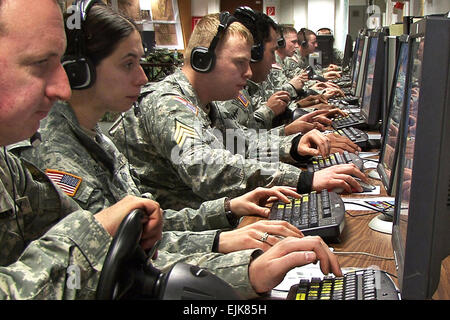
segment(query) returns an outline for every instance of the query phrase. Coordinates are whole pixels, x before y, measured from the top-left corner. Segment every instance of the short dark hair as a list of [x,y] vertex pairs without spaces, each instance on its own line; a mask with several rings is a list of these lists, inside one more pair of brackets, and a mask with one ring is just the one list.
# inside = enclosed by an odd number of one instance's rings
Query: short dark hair
[[297,30],[294,27],[290,26],[282,26],[281,31],[282,29],[283,36],[289,34],[289,33],[293,33],[297,34]]
[[[305,28],[301,28],[299,32],[298,31],[297,36],[299,43],[302,43],[304,41],[308,41],[308,36],[312,35],[316,35],[312,30]],[[306,36],[306,40],[305,38]]]
[[258,31],[257,38],[254,42],[257,43],[264,43],[270,41],[270,28],[272,28],[276,31],[278,30],[278,26],[276,22],[271,18],[267,15],[261,12],[255,12],[256,18],[256,30]]
[[[85,43],[81,44],[83,50],[83,54],[90,58],[96,67],[104,58],[112,54],[121,40],[127,37],[135,31],[138,31],[137,27],[133,20],[122,13],[117,12],[110,5],[94,4],[87,15],[86,21],[82,22],[83,37]],[[75,39],[79,30],[72,28],[68,28],[68,24],[65,23],[67,42],[67,47],[65,55],[72,55],[76,54],[80,44],[76,43]],[[66,13],[65,18],[66,23],[69,16]]]

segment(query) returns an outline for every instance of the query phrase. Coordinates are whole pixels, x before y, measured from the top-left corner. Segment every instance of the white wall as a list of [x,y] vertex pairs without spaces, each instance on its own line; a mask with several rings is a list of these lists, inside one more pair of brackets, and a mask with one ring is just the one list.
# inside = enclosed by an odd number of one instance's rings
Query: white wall
[[327,27],[334,31],[335,27],[335,0],[313,0],[308,2],[308,28],[315,32],[317,30],[322,27]]
[[220,11],[220,0],[191,0],[191,15],[194,16],[203,16],[210,13],[216,13]]

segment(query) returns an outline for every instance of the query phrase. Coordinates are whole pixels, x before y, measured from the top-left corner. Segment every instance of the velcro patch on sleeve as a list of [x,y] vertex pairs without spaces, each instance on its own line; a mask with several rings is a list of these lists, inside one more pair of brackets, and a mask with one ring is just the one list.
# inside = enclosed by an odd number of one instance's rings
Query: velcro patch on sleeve
[[246,99],[245,95],[241,92],[240,92],[238,98],[245,108],[246,107],[250,104],[249,103],[248,99]]
[[82,178],[69,173],[63,172],[58,170],[46,169],[45,172],[50,179],[65,192],[68,196],[73,197],[76,193],[82,181]]
[[196,115],[198,115],[198,107],[195,106],[189,102],[179,97],[174,97],[173,99],[178,101],[179,102],[180,102]]
[[181,147],[182,147],[184,143],[187,138],[193,138],[193,139],[197,137],[197,134],[195,130],[191,127],[184,124],[177,120],[176,121],[176,128],[174,138],[177,144]]

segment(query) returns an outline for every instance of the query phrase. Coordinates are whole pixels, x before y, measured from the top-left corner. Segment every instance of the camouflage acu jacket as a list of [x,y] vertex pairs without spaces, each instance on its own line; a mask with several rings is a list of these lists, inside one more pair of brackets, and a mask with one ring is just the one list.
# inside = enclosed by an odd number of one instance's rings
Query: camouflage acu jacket
[[[14,146],[13,150],[42,167],[51,177],[56,171],[79,179],[77,189],[69,195],[78,202],[80,206],[93,212],[97,212],[115,203],[128,194],[140,195],[138,188],[139,181],[130,173],[127,160],[116,148],[106,135],[97,126],[95,134],[81,128],[71,107],[65,103],[58,103],[52,109],[47,118],[42,121],[40,131],[42,142],[33,148],[29,143],[23,142]],[[243,297],[250,298],[258,296],[254,291],[248,279],[248,267],[252,253],[258,250],[247,250],[225,255],[211,251],[217,231],[211,229],[231,227],[225,215],[224,198],[205,202],[196,210],[188,208],[178,211],[168,209],[164,211],[164,232],[159,246],[158,259],[152,261],[153,265],[164,272],[178,262],[194,264],[206,269],[219,276],[241,293]],[[153,198],[150,193],[146,197]]]
[[[273,146],[254,138],[249,140],[236,128],[228,128],[226,120],[222,119],[215,103],[201,105],[193,88],[180,69],[164,80],[143,89],[152,93],[144,95],[140,103],[140,115],[136,116],[133,110],[126,112],[110,133],[119,149],[123,152],[127,150],[133,167],[139,175],[142,191],[150,190],[163,207],[177,209],[188,207],[196,208],[205,200],[227,196],[232,197],[240,195],[259,186],[288,185],[296,186],[302,170],[284,163],[259,160],[262,142],[265,146],[263,157],[273,158],[273,152],[278,159],[294,160],[289,156],[290,144]],[[232,143],[236,139],[239,143]]]
[[[56,183],[84,209],[96,213],[116,203],[127,195],[143,196],[152,199],[151,193],[141,195],[138,186],[139,182],[130,171],[127,159],[123,154],[119,152],[111,140],[96,126],[96,132],[89,132],[81,127],[71,107],[65,103],[56,103],[45,120],[43,120],[39,131],[42,141],[39,145],[25,147],[25,142],[12,147],[13,152],[18,153],[23,157],[39,166]],[[198,210],[187,208],[180,211],[164,210],[164,231],[199,231],[231,227],[225,215],[224,198],[203,203]],[[216,232],[210,232],[198,235],[180,234],[184,238],[177,246],[185,245],[197,251],[196,245],[202,249],[211,249],[214,238]],[[71,182],[75,184],[75,188],[71,189],[60,181],[60,175],[66,175],[72,178]],[[166,235],[173,243],[177,237]],[[185,241],[190,236],[192,241]]]
[[[2,153],[0,157],[0,244],[2,249],[0,256],[0,299],[94,299],[101,268],[112,238],[101,226],[90,212],[81,210],[74,202],[59,191],[51,182],[46,175],[31,164],[22,162],[13,155]],[[76,270],[76,280],[72,274],[70,270]]]

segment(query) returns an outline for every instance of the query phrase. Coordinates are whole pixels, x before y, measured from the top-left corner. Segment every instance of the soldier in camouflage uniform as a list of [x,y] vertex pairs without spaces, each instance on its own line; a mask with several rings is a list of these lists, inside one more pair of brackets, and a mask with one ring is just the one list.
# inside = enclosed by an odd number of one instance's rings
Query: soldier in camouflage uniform
[[[120,22],[130,21],[102,6],[95,6],[90,10],[83,29],[92,36],[86,42],[86,55],[97,62],[95,84],[90,88],[74,91],[70,101],[74,103],[73,107],[67,103],[57,103],[43,122],[40,131],[42,142],[32,147],[25,141],[13,147],[24,157],[34,162],[46,171],[47,175],[83,208],[95,213],[129,194],[140,195],[125,158],[95,124],[107,109],[115,111],[130,107],[132,102],[124,97],[133,96],[134,88],[145,82],[146,78],[139,64],[139,59],[142,48],[139,34],[131,23],[120,24]],[[184,230],[202,230],[216,228],[230,228],[235,223],[229,221],[225,213],[226,199],[220,199],[203,204],[199,210],[185,209],[179,212],[167,209],[164,213],[165,217],[164,230],[177,230],[176,232],[163,232],[158,258],[152,264],[164,272],[178,262],[187,262],[205,268],[218,275],[238,290],[243,297],[250,298],[258,296],[249,280],[249,265],[254,254],[261,253],[257,248],[266,250],[280,241],[276,236],[286,237],[291,236],[300,237],[302,233],[292,226],[280,221],[262,221],[235,231],[219,232],[215,230],[200,232],[188,232]],[[278,188],[278,190],[265,190],[259,189],[229,202],[230,209],[236,214],[255,213],[262,209],[266,214],[268,209],[257,206],[270,196],[279,196],[279,191],[295,196],[291,190]],[[90,50],[92,44],[103,45],[104,51],[117,42],[119,43],[110,55],[102,59]],[[112,34],[113,24],[122,36],[111,36],[109,42],[102,41],[103,35],[92,31],[93,25]],[[76,187],[70,190],[56,175],[62,175],[70,178]],[[132,66],[122,73],[117,57],[134,57],[126,59],[126,65]],[[111,93],[109,79],[120,82],[122,86]],[[67,54],[72,53],[74,42],[70,41],[74,33],[68,31],[69,46]],[[106,28],[100,28],[96,18],[108,22]],[[263,241],[259,240],[264,232],[270,233]],[[90,112],[81,116],[86,109]],[[234,252],[240,249],[244,251]]]
[[[274,55],[278,60],[280,55],[272,53],[277,47],[276,35],[275,31],[277,26],[271,19],[263,14],[255,15],[259,31],[267,30],[266,36],[258,41],[263,41],[264,45],[264,50],[263,55],[259,61],[253,61],[250,65],[252,72],[252,79],[247,81],[247,85],[244,89],[240,91],[237,99],[229,100],[216,103],[223,118],[228,120],[226,122],[229,128],[234,128],[233,121],[242,127],[244,131],[250,129],[267,129],[269,134],[274,134],[278,136],[284,136],[301,132],[305,133],[315,128],[323,129],[323,125],[317,121],[321,113],[328,113],[328,111],[323,111],[313,112],[298,119],[294,122],[287,125],[281,125],[273,128],[272,121],[275,115],[271,108],[267,106],[274,97],[269,97],[267,102],[263,100],[260,94],[260,88],[255,81],[261,81],[267,78],[267,74],[270,70],[274,70],[272,62]],[[358,147],[347,138],[331,136],[331,148],[337,147],[333,152],[342,152],[345,150],[352,152],[359,151]],[[289,54],[292,54],[296,44],[292,42],[292,37],[287,36],[291,48]],[[291,33],[296,40],[297,35],[295,29]],[[249,23],[248,30],[252,30],[252,24]],[[285,99],[289,101],[289,95],[287,92]],[[269,110],[266,117],[264,117],[265,110]],[[295,89],[290,84],[286,83],[291,89]],[[285,101],[277,101],[281,103],[285,105]],[[328,119],[320,118],[320,122]],[[277,93],[274,98],[280,97]],[[254,37],[258,37],[257,33]]]
[[[5,150],[0,157],[1,185],[0,207],[3,218],[0,225],[2,249],[0,273],[0,299],[60,299],[93,298],[102,266],[111,238],[124,216],[133,209],[140,208],[151,214],[144,228],[142,245],[144,249],[149,249],[160,236],[161,224],[157,214],[160,209],[152,201],[128,197],[116,205],[95,215],[82,210],[56,189],[44,173],[12,156]],[[21,0],[10,1],[5,9],[3,0],[0,4],[1,37],[0,54],[2,61],[10,61],[3,70],[0,80],[3,84],[8,78],[8,88],[0,87],[0,145],[4,146],[31,135],[38,127],[39,121],[48,111],[56,98],[67,99],[71,96],[67,79],[60,62],[65,43],[59,9],[54,0],[43,0],[27,16],[21,9],[28,4]],[[314,261],[320,257],[327,266],[322,271],[341,274],[337,260],[318,238],[293,239],[287,238],[267,251],[272,257],[262,258],[266,255],[256,251],[260,256],[249,256],[246,266],[245,280],[262,279],[254,289],[264,293],[274,287],[290,268]],[[311,252],[298,252],[296,261],[281,261],[277,268],[271,268],[276,277],[263,275],[271,259],[284,259],[276,251],[291,252],[293,244],[296,250],[306,250]],[[79,288],[69,286],[71,266],[79,266]],[[16,62],[23,61],[23,53],[32,61],[39,61],[24,68]],[[38,75],[41,71],[46,76],[37,78],[27,77],[30,68]],[[11,26],[21,17],[25,21],[13,31]],[[44,50],[46,59],[44,66],[41,54]],[[42,88],[38,85],[45,77]],[[20,120],[24,127],[16,126]]]
[[[1,0],[0,5],[0,59],[3,63],[0,78],[0,143],[3,148],[0,158],[0,242],[2,249],[0,256],[0,299],[86,299],[94,297],[100,272],[109,246],[116,229],[125,215],[135,208],[143,208],[150,216],[143,236],[148,237],[144,248],[149,249],[161,235],[161,216],[157,207],[149,200],[130,197],[96,215],[83,210],[57,188],[45,174],[32,165],[20,160],[6,151],[5,146],[31,136],[38,128],[40,119],[44,117],[56,99],[66,99],[70,97],[70,87],[60,62],[65,46],[62,16],[57,2],[53,0],[43,0],[31,10],[22,10],[31,3],[24,0]],[[79,289],[68,285],[72,276],[69,272],[71,266],[79,268]]]
[[[180,209],[184,207],[198,208],[204,200],[217,198],[225,196],[234,197],[260,186],[287,185],[296,186],[299,192],[307,192],[312,189],[319,190],[339,182],[329,180],[333,173],[329,171],[321,171],[312,176],[289,164],[277,161],[260,161],[261,140],[247,138],[238,131],[231,130],[217,110],[214,100],[225,100],[237,95],[245,85],[250,73],[249,63],[251,41],[244,41],[238,30],[224,36],[225,45],[218,44],[216,66],[208,73],[196,72],[190,64],[190,53],[195,46],[208,46],[218,27],[218,20],[209,16],[196,26],[185,54],[185,66],[159,83],[144,89],[137,117],[132,110],[126,112],[110,133],[119,150],[129,155],[129,161],[140,177],[142,192],[150,190],[164,208]],[[262,156],[273,158],[267,151],[278,152],[277,159],[291,163],[305,155],[329,153],[328,139],[324,140],[324,136],[314,129],[304,135],[291,136],[287,139],[282,139],[276,148],[267,143]],[[238,137],[244,140],[234,145],[227,139],[227,135],[233,139]],[[226,31],[239,27],[240,23],[232,23]],[[252,39],[247,29],[241,27],[247,38]],[[355,174],[365,179],[360,171]],[[228,142],[232,152],[225,147]],[[243,148],[238,152],[234,152],[236,148]],[[311,148],[315,144],[319,150]],[[338,168],[345,171],[351,168]],[[354,181],[356,189],[360,186]]]

